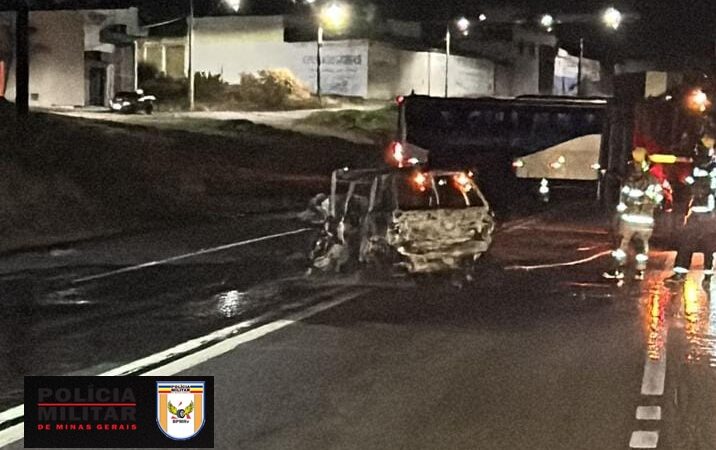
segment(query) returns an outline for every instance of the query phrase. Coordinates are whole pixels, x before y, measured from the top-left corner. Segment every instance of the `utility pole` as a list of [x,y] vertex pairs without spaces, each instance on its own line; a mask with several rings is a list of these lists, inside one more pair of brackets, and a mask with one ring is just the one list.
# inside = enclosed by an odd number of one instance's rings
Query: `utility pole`
[[445,74],[445,97],[447,98],[449,94],[448,85],[449,87],[449,62],[451,50],[451,35],[450,26],[448,23],[446,34],[446,51]]
[[577,96],[579,97],[583,95],[582,84],[583,61],[584,53],[584,39],[580,37],[579,48],[578,72],[577,77]]
[[26,117],[29,112],[29,6],[26,0],[21,0],[17,2],[16,19],[16,52],[15,56],[16,72],[16,112],[19,117]]
[[316,73],[317,89],[317,97],[320,103],[322,98],[321,87],[321,52],[323,44],[324,36],[324,31],[323,26],[319,24],[317,32],[317,69]]
[[188,30],[187,34],[188,46],[188,90],[189,110],[193,111],[195,107],[195,80],[193,64],[193,44],[194,14],[194,7],[193,0],[189,0],[189,15],[187,20]]

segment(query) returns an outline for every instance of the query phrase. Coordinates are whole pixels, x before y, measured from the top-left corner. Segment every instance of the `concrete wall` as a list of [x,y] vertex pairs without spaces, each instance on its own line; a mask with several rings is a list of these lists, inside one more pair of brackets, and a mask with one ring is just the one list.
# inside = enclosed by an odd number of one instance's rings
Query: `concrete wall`
[[[198,72],[209,72],[213,74],[222,74],[224,80],[234,84],[239,83],[242,73],[255,73],[261,70],[282,69],[289,70],[312,92],[316,92],[316,74],[317,44],[313,42],[287,43],[283,39],[283,19],[279,17],[235,17],[204,18],[196,20],[194,36],[194,70]],[[367,77],[368,43],[362,40],[326,41],[323,46],[321,71],[322,77],[322,92],[328,94],[367,97]],[[148,46],[147,60],[155,61],[158,56],[152,54]],[[175,63],[167,61],[168,66]]]
[[[555,60],[554,94],[577,96],[577,81],[579,69],[579,57],[570,55],[565,50],[560,49]],[[582,65],[582,88],[584,95],[605,95],[599,89],[598,85],[601,81],[601,69],[599,61],[583,58]]]
[[[290,70],[312,93],[316,91],[317,42],[284,42],[282,17],[234,17],[197,18],[194,35],[194,71],[222,75],[225,81],[235,84],[240,82],[241,74],[274,69]],[[322,49],[321,80],[323,94],[329,94],[384,99],[414,91],[421,94],[444,95],[445,77],[445,56],[441,53],[419,52],[397,49],[387,44],[362,40],[325,41]],[[450,62],[449,80],[451,96],[477,96],[494,94],[495,67],[493,63],[486,60],[452,56]],[[161,66],[161,50],[148,42],[142,52],[148,62]],[[167,56],[166,67],[180,64],[173,59],[179,59],[179,51],[172,57]]]
[[111,96],[120,91],[129,91],[134,90],[134,50],[133,46],[126,46],[122,47],[117,47],[114,53],[110,55],[109,59],[114,69],[114,90],[111,94]]
[[[387,99],[395,96],[409,94],[412,90],[417,94],[439,96],[445,95],[445,55],[441,53],[408,51],[397,49],[382,43],[372,43],[370,47],[369,60],[369,98]],[[489,61],[452,55],[450,59],[448,86],[448,95],[453,96],[464,97],[494,95],[495,65]]]
[[[45,12],[35,11],[30,14],[30,25],[34,31],[30,34],[30,80],[31,106],[71,106],[85,104],[84,25],[82,13],[70,11],[59,11]],[[14,63],[10,69],[6,98],[14,102],[15,92]]]
[[[368,97],[368,74],[369,42],[364,40],[347,40],[345,41],[330,41],[324,42],[321,55],[321,89],[322,93],[345,96]],[[317,58],[316,43],[284,43],[290,54],[288,67],[312,92],[316,92],[316,64]]]

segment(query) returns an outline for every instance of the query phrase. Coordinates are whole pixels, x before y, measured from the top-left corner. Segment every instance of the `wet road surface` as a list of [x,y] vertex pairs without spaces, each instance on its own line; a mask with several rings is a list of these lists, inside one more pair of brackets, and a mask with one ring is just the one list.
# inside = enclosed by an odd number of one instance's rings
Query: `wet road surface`
[[[27,266],[23,272],[1,275],[9,310],[0,323],[1,375],[8,389],[0,399],[0,412],[21,402],[22,374],[101,373],[123,365],[131,370],[216,376],[216,448],[345,448],[616,449],[637,448],[696,449],[716,448],[716,429],[711,418],[716,406],[716,287],[702,284],[702,272],[695,270],[683,284],[666,284],[674,253],[654,250],[647,279],[618,286],[599,279],[608,264],[609,237],[604,228],[588,223],[568,223],[538,216],[512,222],[498,235],[493,256],[500,268],[488,264],[478,281],[459,290],[440,282],[415,284],[412,280],[330,276],[307,280],[300,275],[309,233],[298,233],[78,283],[73,282],[150,261],[302,228],[291,220],[244,219],[240,222],[90,244],[53,255],[22,255],[3,263],[6,267]],[[222,354],[205,344],[165,361],[143,366],[132,362],[236,323],[243,325],[220,339],[237,340],[236,348]],[[7,448],[22,448],[20,441]]]

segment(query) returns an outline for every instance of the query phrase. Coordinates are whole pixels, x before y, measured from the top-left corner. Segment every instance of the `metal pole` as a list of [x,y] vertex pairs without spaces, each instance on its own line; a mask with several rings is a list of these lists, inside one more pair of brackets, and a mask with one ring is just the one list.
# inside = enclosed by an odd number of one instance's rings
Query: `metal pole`
[[427,55],[428,57],[427,79],[427,95],[430,96],[432,95],[431,84],[431,72],[432,66],[431,57],[432,53],[430,50]]
[[193,62],[193,49],[194,7],[193,0],[189,0],[189,4],[190,8],[188,20],[188,90],[189,110],[193,111],[195,107],[195,80]]
[[579,60],[578,65],[577,88],[577,96],[582,96],[582,78],[583,66],[584,44],[584,39],[580,37],[580,41]]
[[134,47],[134,68],[133,66],[134,74],[134,81],[133,86],[135,91],[137,90],[139,86],[138,77],[138,73],[139,53],[139,49],[137,40],[135,39],[133,43]]
[[321,51],[323,44],[323,36],[324,32],[323,27],[319,24],[317,32],[317,66],[316,73],[317,91],[317,96],[320,103],[322,93],[321,92]]
[[450,26],[448,23],[446,34],[446,51],[445,74],[445,96],[447,99],[449,92],[449,63],[451,47],[451,37]]
[[27,116],[29,112],[29,7],[26,0],[22,0],[17,3],[16,20],[16,52],[15,56],[16,60],[16,111],[18,116],[23,117]]

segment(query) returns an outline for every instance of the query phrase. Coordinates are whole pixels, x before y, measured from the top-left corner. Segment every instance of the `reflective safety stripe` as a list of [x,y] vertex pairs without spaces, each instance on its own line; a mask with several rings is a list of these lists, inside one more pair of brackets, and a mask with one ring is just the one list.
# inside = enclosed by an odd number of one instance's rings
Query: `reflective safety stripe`
[[618,249],[614,251],[613,250],[612,255],[616,260],[621,261],[625,259],[626,259],[627,255],[622,249]]
[[700,178],[709,176],[709,174],[707,171],[697,167],[695,167],[693,171],[693,176],[696,177]]
[[648,255],[644,254],[637,254],[635,259],[636,259],[637,262],[647,262],[649,258],[648,259]]
[[692,212],[697,213],[708,213],[714,211],[714,207],[713,205],[709,205],[707,206],[694,206],[691,208]]
[[629,197],[632,198],[639,198],[643,196],[644,196],[645,192],[639,189],[632,189],[628,194]]
[[644,215],[632,214],[625,214],[620,218],[626,222],[636,224],[653,225],[654,221],[653,217]]

